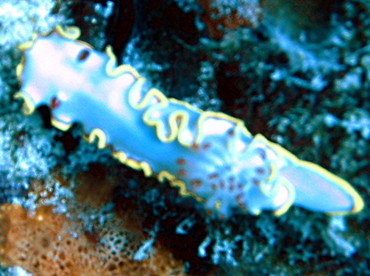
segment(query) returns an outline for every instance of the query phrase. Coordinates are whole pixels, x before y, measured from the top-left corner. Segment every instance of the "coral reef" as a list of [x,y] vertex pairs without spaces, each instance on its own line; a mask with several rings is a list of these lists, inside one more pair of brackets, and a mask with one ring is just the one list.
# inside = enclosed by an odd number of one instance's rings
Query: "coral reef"
[[198,0],[199,4],[205,11],[202,17],[203,22],[206,24],[208,32],[210,33],[211,37],[217,40],[222,39],[223,35],[229,30],[233,30],[244,27],[257,27],[261,21],[262,11],[259,0],[236,1],[204,0]]
[[[145,177],[140,173],[124,167],[110,157],[108,150],[99,151],[95,145],[86,143],[81,137],[81,126],[75,125],[65,134],[51,127],[47,108],[42,107],[31,118],[21,115],[21,103],[12,98],[18,87],[15,70],[22,54],[15,46],[30,39],[33,32],[51,31],[57,23],[73,24],[76,20],[87,35],[84,39],[99,49],[108,41],[114,42],[125,63],[130,64],[166,94],[207,110],[221,111],[242,119],[253,133],[263,133],[266,137],[279,143],[301,158],[317,163],[335,172],[352,183],[364,198],[365,203],[370,201],[369,172],[369,118],[370,102],[368,95],[370,84],[370,8],[368,0],[320,1],[226,1],[197,1],[193,0],[85,1],[91,7],[82,12],[74,7],[82,1],[5,1],[0,4],[0,157],[1,247],[14,250],[1,251],[0,264],[13,266],[0,269],[1,275],[16,275],[27,271],[37,275],[52,275],[52,271],[35,270],[32,255],[24,262],[18,261],[24,251],[22,244],[29,244],[30,249],[48,253],[47,258],[59,258],[47,264],[59,269],[60,252],[72,251],[64,257],[89,258],[86,269],[91,268],[91,260],[100,260],[109,271],[108,257],[115,252],[103,235],[123,238],[118,243],[128,255],[124,257],[130,276],[137,269],[159,275],[171,272],[199,275],[298,275],[364,275],[369,274],[369,207],[353,217],[329,217],[294,208],[278,219],[267,213],[257,217],[238,214],[222,222],[206,215],[194,200],[179,197],[177,189]],[[248,26],[234,18],[229,26],[203,18],[221,18],[235,13],[247,2],[255,3],[258,14],[250,14],[256,21]],[[87,256],[78,251],[78,244],[91,249]],[[126,238],[130,238],[131,252],[124,245]],[[212,10],[201,6],[205,2],[212,3]],[[48,224],[36,220],[41,213]],[[98,246],[108,255],[99,255]],[[216,40],[212,30],[220,30]],[[59,236],[70,245],[54,239]],[[117,17],[118,6],[121,14],[131,15]]]
[[[82,173],[76,179],[75,189],[71,189],[76,195],[73,201],[69,198],[65,198],[70,209],[67,215],[58,212],[53,205],[48,205],[52,202],[53,192],[45,193],[47,184],[36,181],[30,185],[29,195],[33,195],[40,199],[39,207],[31,212],[15,204],[3,204],[0,211],[0,263],[4,266],[18,266],[23,268],[34,275],[185,275],[185,269],[183,263],[173,258],[172,254],[155,241],[150,235],[142,232],[142,218],[136,217],[131,210],[113,210],[107,205],[112,197],[112,190],[116,181],[110,181],[102,175],[104,171],[102,167],[97,166],[93,168],[93,173]],[[67,190],[69,182],[56,174],[54,178]],[[93,187],[94,193],[90,193]]]
[[[72,228],[71,223],[64,214],[55,214],[50,206],[44,206],[38,209],[31,215],[19,205],[6,204],[1,207],[0,216],[0,238],[1,242],[0,249],[1,264],[7,266],[19,266],[36,275],[184,275],[184,268],[181,262],[174,260],[171,254],[165,248],[155,247],[149,252],[145,252],[148,243],[153,244],[153,240],[147,240],[142,235],[128,231],[124,221],[118,218],[112,218],[99,228],[94,229],[94,232],[87,232],[82,229],[74,222]],[[73,234],[70,232],[73,227]]]

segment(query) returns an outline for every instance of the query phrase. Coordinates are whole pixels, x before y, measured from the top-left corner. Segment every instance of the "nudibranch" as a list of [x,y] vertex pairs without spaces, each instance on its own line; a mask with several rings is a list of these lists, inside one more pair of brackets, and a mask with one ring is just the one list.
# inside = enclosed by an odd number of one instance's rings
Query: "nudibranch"
[[207,210],[228,218],[235,211],[243,211],[258,215],[263,209],[272,211],[278,216],[287,211],[292,204],[306,208],[310,210],[332,214],[345,214],[359,212],[364,206],[363,200],[350,184],[319,166],[309,162],[300,160],[282,147],[268,140],[259,134],[252,136],[242,121],[222,113],[205,111],[193,107],[185,102],[168,98],[157,89],[148,87],[147,83],[133,67],[126,65],[117,66],[112,49],[108,46],[105,53],[96,51],[88,44],[77,40],[81,31],[75,27],[63,29],[59,25],[55,31],[44,36],[35,36],[33,40],[18,46],[24,53],[24,57],[17,68],[17,75],[21,83],[21,90],[15,97],[24,99],[23,112],[30,115],[39,105],[48,105],[51,109],[53,125],[62,130],[68,130],[73,123],[78,122],[83,125],[86,139],[90,142],[97,142],[99,148],[110,147],[115,158],[132,168],[142,170],[146,176],[156,176],[160,181],[167,180],[173,185],[178,187],[181,195],[190,196],[203,203]]

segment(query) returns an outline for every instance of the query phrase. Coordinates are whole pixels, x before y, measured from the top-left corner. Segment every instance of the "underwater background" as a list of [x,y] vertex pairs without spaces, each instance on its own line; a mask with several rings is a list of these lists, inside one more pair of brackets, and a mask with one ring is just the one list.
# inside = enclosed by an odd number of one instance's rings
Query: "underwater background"
[[[370,221],[367,205],[370,195],[370,3],[366,0],[238,0],[124,0],[106,1],[0,0],[0,275],[370,275]],[[224,220],[207,215],[201,205],[193,199],[180,196],[177,188],[150,178],[121,164],[112,157],[109,149],[99,150],[96,144],[89,144],[82,137],[82,125],[76,124],[66,133],[51,127],[49,109],[43,105],[31,116],[22,115],[22,103],[12,97],[21,88],[16,76],[16,66],[21,62],[22,53],[16,46],[31,39],[33,33],[49,33],[59,24],[80,27],[82,39],[101,51],[109,43],[121,63],[131,65],[154,86],[168,96],[185,101],[203,110],[220,111],[243,120],[252,134],[260,133],[283,146],[300,158],[316,163],[350,182],[364,199],[365,207],[361,213],[348,216],[330,216],[293,207],[279,218],[267,211],[260,215],[238,214]]]

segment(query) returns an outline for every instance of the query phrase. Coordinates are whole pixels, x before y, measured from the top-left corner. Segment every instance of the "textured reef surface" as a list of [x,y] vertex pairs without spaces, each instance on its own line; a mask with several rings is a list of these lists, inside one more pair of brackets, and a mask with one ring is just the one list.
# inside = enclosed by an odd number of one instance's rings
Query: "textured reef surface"
[[[181,0],[61,1],[43,0],[21,1],[0,1],[0,275],[146,275],[370,275],[369,210],[366,205],[370,196],[370,5],[368,0],[323,1],[293,0],[265,1]],[[170,97],[188,102],[196,107],[211,111],[220,111],[243,120],[252,133],[260,133],[283,146],[300,158],[319,164],[350,182],[364,199],[365,207],[362,212],[349,216],[329,216],[293,207],[283,216],[277,217],[267,211],[261,215],[237,214],[224,219],[208,215],[195,199],[179,196],[179,189],[124,166],[112,157],[109,149],[99,150],[96,144],[89,144],[81,137],[83,126],[76,124],[65,133],[51,126],[49,109],[43,105],[31,116],[24,116],[21,111],[22,103],[12,97],[20,87],[15,73],[22,55],[16,45],[31,40],[32,34],[52,31],[57,24],[79,26],[82,31],[82,39],[101,51],[109,43],[120,62],[132,66],[154,86]]]

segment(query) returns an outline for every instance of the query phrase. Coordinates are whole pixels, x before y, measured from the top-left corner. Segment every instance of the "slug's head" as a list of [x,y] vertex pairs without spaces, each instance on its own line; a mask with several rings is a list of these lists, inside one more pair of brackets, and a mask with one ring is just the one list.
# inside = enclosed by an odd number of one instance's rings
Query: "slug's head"
[[77,120],[75,112],[79,110],[86,113],[84,107],[87,101],[92,101],[93,97],[86,95],[95,95],[100,92],[98,87],[111,79],[106,73],[107,67],[110,63],[111,57],[105,54],[93,50],[91,46],[86,43],[76,40],[80,33],[79,28],[74,28],[62,29],[59,25],[52,34],[45,36],[35,36],[32,41],[25,43],[18,47],[24,52],[24,56],[17,68],[17,75],[22,85],[21,90],[15,97],[24,99],[24,113],[28,114],[32,113],[35,108],[41,105],[45,105],[50,106],[54,125],[63,130],[68,129],[71,124]]

